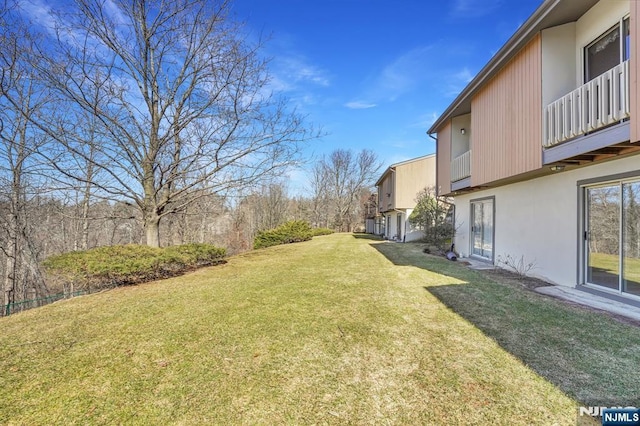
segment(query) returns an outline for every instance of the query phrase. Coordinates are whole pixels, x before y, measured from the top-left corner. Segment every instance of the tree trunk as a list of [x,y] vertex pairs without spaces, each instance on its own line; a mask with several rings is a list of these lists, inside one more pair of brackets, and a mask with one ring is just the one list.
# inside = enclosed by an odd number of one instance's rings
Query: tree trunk
[[9,304],[14,302],[15,288],[15,268],[16,264],[15,259],[15,249],[14,242],[11,242],[7,248],[7,252],[6,265],[3,282],[3,310],[2,315],[4,315]]
[[[6,258],[6,264],[3,278],[4,304],[5,310],[9,304],[15,302],[17,287],[17,257],[20,246],[19,238],[20,216],[19,212],[21,205],[20,195],[21,183],[20,169],[17,166],[13,171],[13,184],[11,188],[10,211],[8,217],[7,230],[8,237],[7,246],[5,250]],[[21,165],[21,156],[17,164]]]
[[[91,187],[90,183],[85,183],[85,185],[82,203],[82,217],[81,250],[88,250],[89,232],[89,214],[91,191]],[[89,169],[88,174],[90,174],[92,168],[90,165]]]
[[146,237],[146,244],[151,247],[160,247],[160,226],[159,228],[160,221],[160,217],[154,213],[151,217],[146,217],[144,222],[144,226]]

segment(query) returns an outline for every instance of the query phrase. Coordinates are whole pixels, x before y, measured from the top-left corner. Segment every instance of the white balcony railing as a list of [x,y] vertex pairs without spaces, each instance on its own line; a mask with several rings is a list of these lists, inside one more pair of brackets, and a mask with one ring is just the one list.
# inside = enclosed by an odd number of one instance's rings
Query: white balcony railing
[[453,182],[461,180],[470,176],[471,174],[471,151],[468,151],[463,154],[453,159],[451,163],[451,181]]
[[546,107],[543,146],[549,147],[617,122],[629,116],[629,61],[625,61],[552,103]]

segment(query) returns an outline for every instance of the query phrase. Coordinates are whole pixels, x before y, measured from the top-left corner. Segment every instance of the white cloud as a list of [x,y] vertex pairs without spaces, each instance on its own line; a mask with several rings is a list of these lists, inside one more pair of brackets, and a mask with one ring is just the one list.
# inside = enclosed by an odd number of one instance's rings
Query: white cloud
[[393,101],[403,94],[408,92],[414,88],[418,82],[424,78],[424,70],[430,60],[429,56],[432,50],[432,46],[427,46],[410,50],[401,55],[383,69],[376,82],[377,90],[386,98]]
[[300,85],[306,84],[310,84],[314,86],[326,87],[330,86],[330,80],[325,71],[314,65],[309,63],[306,59],[300,56],[279,56],[273,60],[275,80],[288,83],[282,83],[282,87],[289,88],[286,90],[292,90]]
[[351,109],[365,109],[372,108],[378,106],[374,103],[372,103],[361,101],[353,101],[346,103],[344,106]]
[[300,55],[293,53],[288,54],[285,52],[275,56],[271,63],[270,69],[271,79],[267,90],[273,93],[279,93],[284,94],[292,101],[301,107],[316,104],[318,103],[318,89],[328,88],[331,84],[329,74],[321,68],[310,63],[307,59]]
[[362,93],[358,96],[361,100],[348,102],[345,106],[349,108],[357,109],[370,108],[377,106],[383,102],[392,102],[403,95],[415,90],[428,78],[425,70],[429,68],[430,56],[432,54],[434,46],[423,46],[405,52],[397,57],[391,62],[382,68],[378,74],[369,79],[368,86],[363,89]]
[[474,78],[474,74],[466,67],[456,72],[446,74],[447,75],[444,86],[445,90],[444,94],[447,96],[457,96],[468,84]]
[[109,17],[116,23],[120,25],[124,25],[128,23],[128,19],[125,16],[122,11],[117,4],[116,4],[111,0],[106,0],[104,4],[104,9]]
[[47,4],[38,0],[32,1],[24,1],[20,2],[20,10],[34,23],[42,27],[50,33],[50,34],[55,35],[55,31],[56,27],[59,27],[58,22],[54,16],[53,16],[51,7]]

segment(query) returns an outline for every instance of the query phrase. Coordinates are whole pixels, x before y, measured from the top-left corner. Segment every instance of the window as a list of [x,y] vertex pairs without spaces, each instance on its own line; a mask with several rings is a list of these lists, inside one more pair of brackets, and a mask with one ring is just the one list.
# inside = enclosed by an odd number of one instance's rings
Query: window
[[625,18],[618,24],[609,30],[589,45],[585,47],[584,58],[585,56],[585,82],[592,80],[605,72],[613,68],[620,63],[629,59],[630,55],[630,39],[629,18]]

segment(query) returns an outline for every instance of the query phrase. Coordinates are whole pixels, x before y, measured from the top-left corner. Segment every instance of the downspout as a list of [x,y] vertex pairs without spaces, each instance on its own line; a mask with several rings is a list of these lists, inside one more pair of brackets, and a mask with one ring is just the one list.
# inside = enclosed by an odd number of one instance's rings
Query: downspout
[[427,135],[435,141],[435,145],[436,151],[435,149],[436,155],[436,176],[435,183],[436,189],[435,187],[436,192],[436,196],[438,195],[440,186],[439,187],[439,182],[437,170],[438,169],[437,165],[438,157],[438,140],[436,137],[432,136],[432,134],[427,132]]
[[[397,190],[396,179],[396,171],[395,167],[391,167],[390,170],[392,174],[392,188],[391,193],[393,197],[391,201],[393,207],[392,210],[397,212],[396,207],[395,209],[396,201],[396,194]],[[389,232],[390,226],[390,221],[389,219],[389,223],[386,224],[387,228],[387,232]],[[391,236],[389,233],[388,235],[389,239]],[[399,230],[396,231],[399,232]]]

